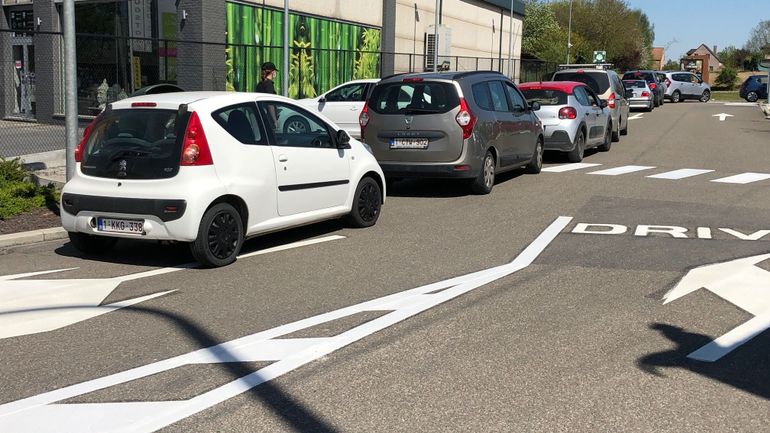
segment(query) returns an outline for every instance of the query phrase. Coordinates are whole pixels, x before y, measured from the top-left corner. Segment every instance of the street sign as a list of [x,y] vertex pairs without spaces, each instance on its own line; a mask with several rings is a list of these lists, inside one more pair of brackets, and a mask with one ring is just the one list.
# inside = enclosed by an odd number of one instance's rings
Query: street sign
[[606,51],[594,51],[593,54],[593,62],[596,63],[603,63],[605,62],[607,57],[606,55]]

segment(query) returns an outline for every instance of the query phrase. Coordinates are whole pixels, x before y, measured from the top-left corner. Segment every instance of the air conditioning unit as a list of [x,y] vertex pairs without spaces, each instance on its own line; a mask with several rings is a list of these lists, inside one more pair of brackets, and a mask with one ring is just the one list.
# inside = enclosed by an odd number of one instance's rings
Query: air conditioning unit
[[451,28],[444,25],[439,25],[438,32],[435,32],[435,25],[429,25],[428,30],[425,35],[425,51],[424,71],[433,71],[434,53],[438,51],[438,70],[447,70],[450,64],[451,46]]

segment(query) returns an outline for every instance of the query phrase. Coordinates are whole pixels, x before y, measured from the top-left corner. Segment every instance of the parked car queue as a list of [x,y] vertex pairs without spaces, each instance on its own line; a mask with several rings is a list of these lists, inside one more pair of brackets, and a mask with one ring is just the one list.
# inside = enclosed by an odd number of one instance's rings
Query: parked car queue
[[[313,100],[297,101],[269,94],[220,92],[141,92],[135,97],[112,103],[87,127],[75,153],[76,173],[61,191],[61,220],[73,246],[88,254],[98,254],[112,248],[119,239],[187,242],[195,259],[206,267],[225,266],[236,260],[245,238],[342,216],[353,227],[370,227],[378,221],[388,186],[403,178],[446,178],[462,180],[476,194],[490,194],[498,174],[519,168],[535,175],[542,170],[544,150],[564,151],[570,161],[579,162],[591,146],[605,152],[628,131],[629,108],[635,92],[626,89],[615,72],[601,67],[558,70],[549,82],[516,84],[501,73],[485,71],[398,74],[378,80],[362,80],[343,84]],[[358,115],[358,128],[353,127],[352,115]]]

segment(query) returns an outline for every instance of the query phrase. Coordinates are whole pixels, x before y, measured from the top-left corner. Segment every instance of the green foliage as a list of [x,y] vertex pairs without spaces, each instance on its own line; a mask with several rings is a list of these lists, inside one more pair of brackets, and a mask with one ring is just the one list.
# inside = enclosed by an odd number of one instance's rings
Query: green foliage
[[717,77],[715,81],[715,84],[720,87],[728,90],[732,90],[735,87],[738,75],[736,69],[732,66],[728,65],[724,65]]
[[357,51],[358,58],[355,63],[355,67],[353,75],[353,79],[376,78],[379,74],[379,57],[378,52],[380,45],[380,31],[372,29],[364,29],[361,37],[362,41],[360,47]]
[[[618,69],[633,69],[647,67],[651,64],[651,47],[654,40],[654,27],[644,13],[639,10],[631,10],[623,0],[573,0],[572,5],[572,23],[570,61],[574,63],[591,63],[594,51],[607,51],[608,61],[614,63]],[[526,4],[522,47],[523,51],[535,55],[544,60],[562,63],[566,60],[566,54],[570,13],[570,0],[562,0],[547,2],[543,0],[527,0]]]
[[680,63],[674,60],[669,60],[663,65],[663,70],[671,70],[676,71],[681,69]]
[[7,160],[0,156],[0,220],[4,220],[16,215],[24,213],[43,206],[47,203],[53,203],[56,199],[56,191],[52,185],[45,187],[40,187],[27,180],[28,175],[21,165],[19,159]]
[[766,20],[758,23],[757,26],[752,29],[750,36],[743,49],[745,49],[753,54],[770,54],[770,20]]

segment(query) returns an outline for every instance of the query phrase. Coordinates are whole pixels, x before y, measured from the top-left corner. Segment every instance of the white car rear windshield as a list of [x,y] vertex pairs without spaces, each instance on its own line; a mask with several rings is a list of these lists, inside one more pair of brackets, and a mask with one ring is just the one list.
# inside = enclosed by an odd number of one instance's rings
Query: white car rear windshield
[[566,93],[559,90],[551,89],[529,89],[527,90],[521,90],[530,106],[534,102],[538,102],[541,106],[562,105],[566,105],[568,97]]
[[101,114],[93,126],[84,147],[80,170],[85,174],[93,176],[122,179],[152,179],[173,177],[179,170],[181,151],[181,140],[177,139],[183,135],[183,125],[178,125],[178,112],[174,110],[148,109],[109,110]]

